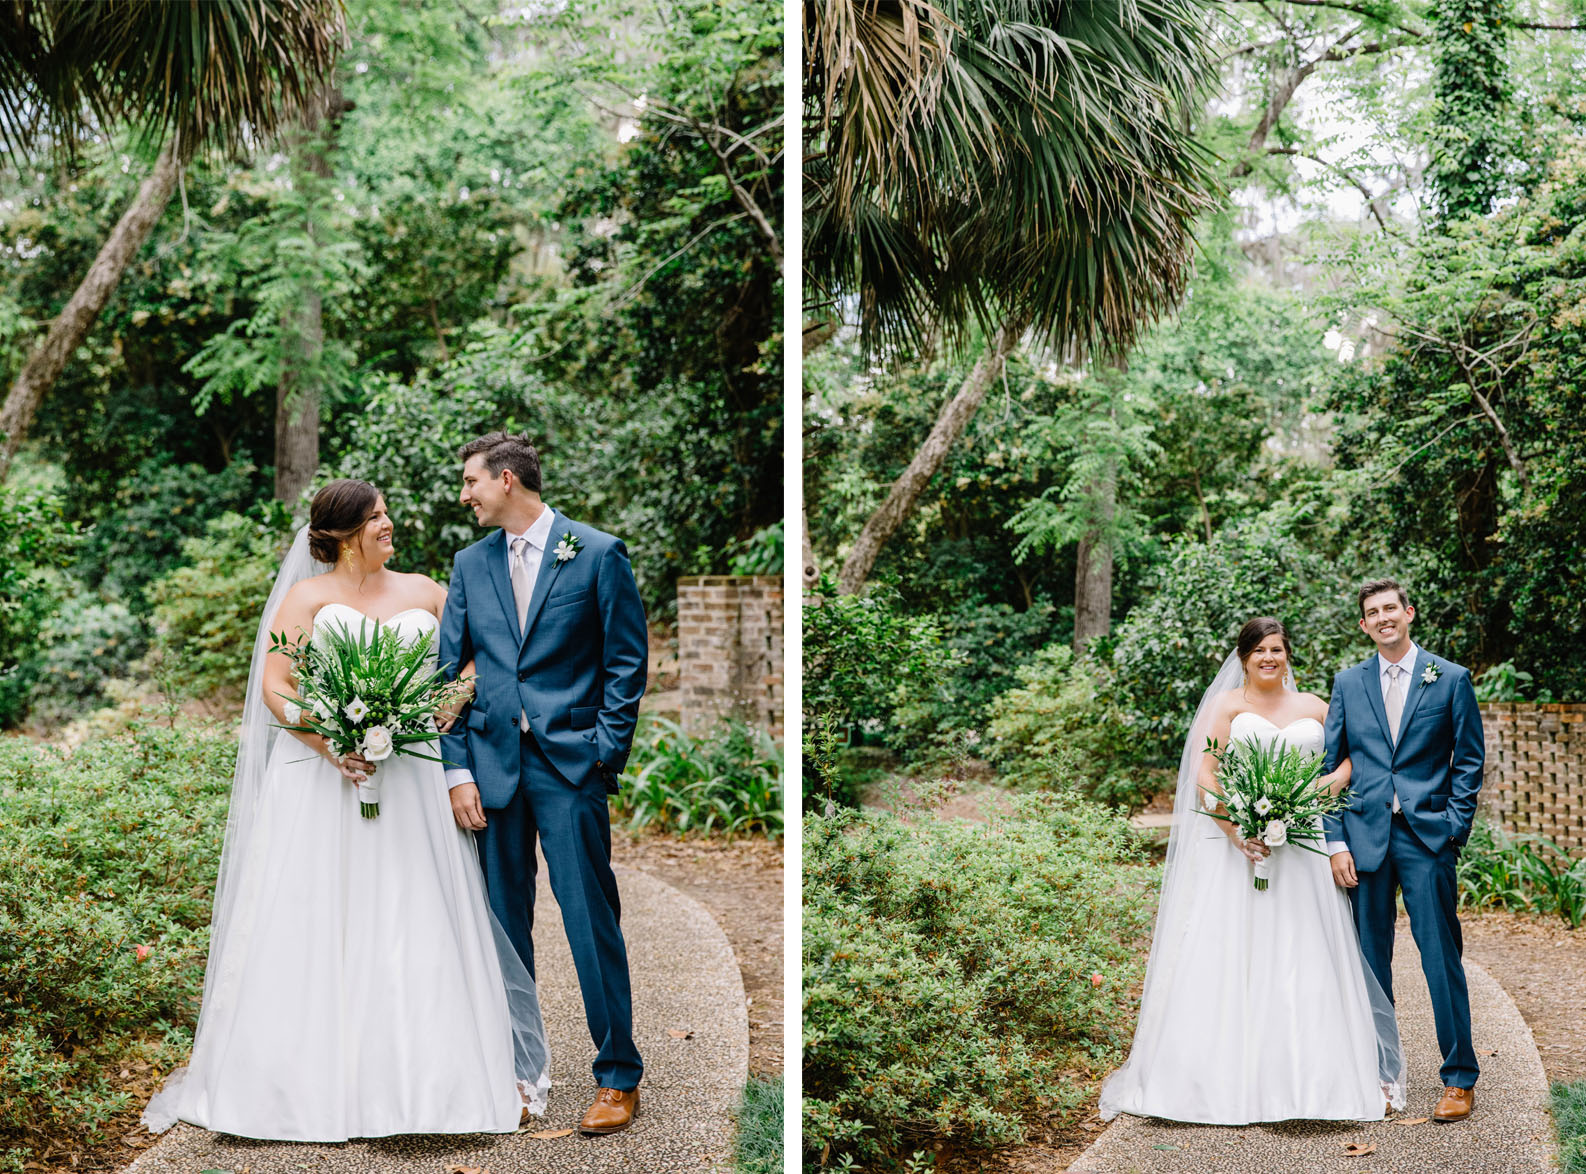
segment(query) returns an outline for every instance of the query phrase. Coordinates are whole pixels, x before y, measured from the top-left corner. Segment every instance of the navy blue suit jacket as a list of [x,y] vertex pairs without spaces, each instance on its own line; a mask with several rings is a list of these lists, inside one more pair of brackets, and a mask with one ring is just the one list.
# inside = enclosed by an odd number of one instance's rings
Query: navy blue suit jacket
[[[1389,737],[1377,656],[1335,675],[1325,727],[1326,749],[1324,769],[1330,772],[1347,756],[1353,761],[1348,808],[1338,816],[1328,816],[1324,823],[1326,839],[1347,842],[1359,871],[1376,871],[1386,858],[1395,789],[1408,825],[1429,851],[1437,853],[1450,841],[1461,847],[1470,835],[1483,775],[1485,754],[1482,722],[1468,669],[1418,649],[1410,676],[1397,746]],[[1427,666],[1435,666],[1438,675],[1432,683],[1422,683]]]
[[[630,753],[640,700],[647,680],[647,622],[625,546],[616,537],[556,514],[521,634],[518,628],[503,531],[499,530],[456,554],[439,635],[439,655],[450,677],[471,659],[476,661],[476,692],[458,724],[442,738],[442,757],[473,772],[485,808],[505,807],[517,788],[520,770],[520,714],[526,714],[535,739],[548,760],[570,785],[580,786],[596,772],[598,761],[608,770],[606,789],[613,792]],[[558,562],[554,548],[567,532],[578,540],[579,548],[573,558]]]

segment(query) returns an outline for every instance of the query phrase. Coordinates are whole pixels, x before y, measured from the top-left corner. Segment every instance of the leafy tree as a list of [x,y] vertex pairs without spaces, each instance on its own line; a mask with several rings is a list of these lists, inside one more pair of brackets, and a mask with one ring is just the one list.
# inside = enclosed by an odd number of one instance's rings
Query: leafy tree
[[343,31],[339,0],[290,0],[266,5],[250,0],[169,6],[155,1],[113,6],[78,1],[17,6],[12,11],[2,56],[7,84],[0,88],[0,140],[14,156],[48,130],[57,141],[80,135],[88,111],[104,126],[141,123],[145,138],[166,140],[152,171],[104,243],[91,267],[26,362],[0,409],[0,481],[4,477],[39,405],[101,312],[129,263],[149,236],[174,191],[181,168],[201,146],[235,147],[247,134],[268,135],[313,94],[333,64]]
[[844,591],[857,590],[980,404],[1028,326],[1059,346],[1125,348],[1142,324],[1175,302],[1182,286],[1190,220],[1210,200],[1203,160],[1177,120],[1205,71],[1205,24],[1197,5],[1170,0],[1120,5],[930,4],[918,0],[895,12],[834,1],[806,5],[806,279],[816,306],[857,299],[862,337],[872,351],[966,344],[972,322],[985,331],[986,349],[910,463],[852,544],[839,579]]

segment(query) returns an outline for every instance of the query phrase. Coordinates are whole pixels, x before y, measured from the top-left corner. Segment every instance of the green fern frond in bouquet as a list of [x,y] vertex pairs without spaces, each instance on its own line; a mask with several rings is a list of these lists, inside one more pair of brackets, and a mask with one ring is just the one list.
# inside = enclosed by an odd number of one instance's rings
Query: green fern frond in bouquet
[[[1322,840],[1321,819],[1348,806],[1343,795],[1333,796],[1317,785],[1322,772],[1322,757],[1302,748],[1253,739],[1234,740],[1226,749],[1209,737],[1206,748],[1219,762],[1216,780],[1220,791],[1203,788],[1202,814],[1233,824],[1242,840],[1258,839],[1274,850],[1289,844],[1323,856],[1327,854],[1312,845]],[[1254,866],[1254,887],[1261,892],[1268,888],[1270,861],[1265,858]]]
[[[379,621],[361,620],[356,633],[348,626],[328,623],[312,636],[289,639],[278,633],[271,634],[271,650],[290,658],[297,681],[296,694],[286,694],[288,722],[279,728],[322,735],[340,757],[355,752],[375,764],[397,753],[440,763],[442,759],[419,748],[433,744],[438,736],[432,718],[437,709],[450,704],[466,691],[464,681],[446,682],[440,670],[428,666],[434,632],[409,640]],[[360,814],[371,819],[379,815],[379,786],[372,773],[359,787]]]

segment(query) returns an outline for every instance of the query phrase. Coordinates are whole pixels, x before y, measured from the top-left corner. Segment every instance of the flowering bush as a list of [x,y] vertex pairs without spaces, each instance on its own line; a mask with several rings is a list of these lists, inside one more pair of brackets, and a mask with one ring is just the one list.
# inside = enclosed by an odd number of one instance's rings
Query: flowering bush
[[222,837],[235,743],[219,732],[140,727],[128,738],[95,739],[70,753],[18,739],[0,741],[0,1168],[21,1167],[40,1132],[94,1144],[112,1127],[131,1130],[133,1117],[164,1072],[185,1055],[193,1025],[207,946],[210,903]]
[[892,1168],[938,1138],[984,1147],[1018,1141],[1025,1117],[1040,1108],[1073,1109],[1127,1043],[1132,1025],[1131,988],[1139,978],[1150,911],[1141,898],[1156,879],[1142,864],[1140,843],[1121,816],[1078,798],[1041,795],[1019,799],[1016,816],[985,825],[924,819],[911,824],[887,813],[839,809],[832,817],[804,817],[804,1139],[806,1168]]

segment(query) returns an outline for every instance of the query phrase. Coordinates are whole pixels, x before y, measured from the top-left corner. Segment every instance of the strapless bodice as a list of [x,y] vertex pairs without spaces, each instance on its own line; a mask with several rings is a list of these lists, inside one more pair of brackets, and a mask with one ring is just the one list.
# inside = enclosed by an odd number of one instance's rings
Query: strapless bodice
[[1321,722],[1313,718],[1302,718],[1281,727],[1263,716],[1247,710],[1234,716],[1230,726],[1230,740],[1257,741],[1267,744],[1280,744],[1286,747],[1297,747],[1312,753],[1321,754],[1324,749],[1324,729]]
[[[439,628],[439,620],[428,610],[421,608],[405,609],[384,620],[378,620],[349,605],[333,602],[322,606],[316,613],[312,621],[315,634],[330,624],[342,627],[351,633],[357,633],[361,627],[371,635],[377,622],[385,629],[394,629],[405,642],[410,642]],[[431,645],[431,660],[438,656],[438,647]]]

